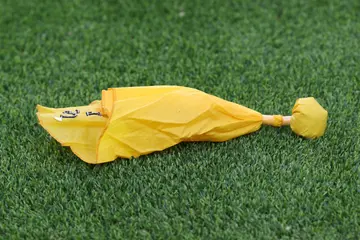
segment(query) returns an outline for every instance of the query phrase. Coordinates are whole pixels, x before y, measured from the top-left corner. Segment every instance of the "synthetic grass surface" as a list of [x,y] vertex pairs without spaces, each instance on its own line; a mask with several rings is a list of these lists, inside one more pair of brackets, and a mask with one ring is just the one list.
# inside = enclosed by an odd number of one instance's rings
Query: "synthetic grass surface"
[[[4,239],[67,239],[71,238],[180,239],[355,239],[360,237],[360,128],[359,124],[360,94],[360,1],[131,1],[78,1],[0,0],[0,237]],[[182,85],[197,88],[231,101],[239,103],[266,114],[289,114],[297,97],[314,96],[329,112],[328,128],[324,137],[315,141],[305,140],[293,134],[289,128],[263,127],[259,132],[223,143],[193,143],[181,144],[166,151],[131,160],[118,160],[108,164],[93,166],[82,162],[68,149],[62,147],[38,125],[35,113],[35,104],[56,107],[85,105],[100,97],[101,90],[110,87],[153,85],[160,84]]]

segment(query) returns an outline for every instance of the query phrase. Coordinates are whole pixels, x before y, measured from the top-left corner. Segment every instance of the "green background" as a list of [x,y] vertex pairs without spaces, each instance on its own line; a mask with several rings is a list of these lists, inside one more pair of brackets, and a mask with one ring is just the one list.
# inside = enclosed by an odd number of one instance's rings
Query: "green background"
[[[78,239],[82,238],[163,239],[356,239],[360,237],[360,128],[359,124],[360,84],[360,1],[216,1],[212,0],[162,1],[80,1],[0,0],[0,239]],[[118,160],[112,163],[93,166],[82,162],[67,148],[63,148],[38,125],[35,113],[36,103],[51,107],[61,107],[85,105],[101,97],[101,90],[111,87],[162,85],[181,85],[196,88],[267,114],[290,114],[296,98],[314,96],[329,113],[328,127],[325,135],[317,140],[306,140],[296,136],[289,128],[264,127],[258,132],[223,143],[191,143],[181,144],[162,152],[131,160]]]

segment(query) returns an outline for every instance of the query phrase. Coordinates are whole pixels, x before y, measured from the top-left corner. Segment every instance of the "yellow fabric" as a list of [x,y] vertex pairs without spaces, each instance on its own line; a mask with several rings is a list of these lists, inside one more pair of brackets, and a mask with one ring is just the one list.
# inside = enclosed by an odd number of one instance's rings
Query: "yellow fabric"
[[312,96],[308,98],[302,98],[297,100],[294,107],[292,111],[293,115],[292,116],[290,125],[292,130],[297,134],[306,138],[314,139],[322,136],[324,133],[327,125],[328,113]]
[[281,127],[283,123],[283,116],[281,115],[273,115],[274,121],[272,126],[277,127]]
[[[157,151],[163,150],[184,141],[208,141],[221,142],[256,131],[262,126],[263,116],[258,112],[238,104],[227,101],[195,89],[177,86],[155,86],[149,87],[113,88],[102,91],[102,99],[94,102],[87,106],[63,108],[48,108],[38,105],[37,114],[40,124],[53,137],[64,146],[69,146],[76,155],[84,161],[93,164],[108,162],[112,161],[119,157],[124,158],[136,157]],[[324,127],[317,122],[311,121],[324,121],[324,116],[315,115],[319,110],[319,105],[314,104],[313,100],[298,100],[293,110],[294,114],[291,120],[291,128],[300,135],[311,138],[323,134]],[[58,120],[63,111],[71,111],[80,110],[79,114],[74,118]],[[283,119],[281,115],[275,115],[273,126],[281,126]],[[86,112],[101,112],[101,116],[94,115],[86,117]]]
[[[89,163],[102,163],[112,161],[118,157],[127,158],[136,157],[156,151],[160,151],[184,141],[212,141],[221,142],[256,131],[261,127],[262,115],[255,111],[235,103],[229,102],[195,89],[175,86],[157,86],[150,87],[113,88],[102,92],[102,101],[89,106],[73,108],[50,109],[38,105],[38,117],[41,124],[52,136],[64,146],[69,146],[83,160]],[[80,115],[73,119],[65,119],[60,123],[53,116],[59,116],[63,110],[81,109]],[[85,111],[99,111],[105,115],[101,117],[97,116],[86,117]]]
[[[91,163],[96,163],[96,152],[97,142],[103,131],[106,125],[107,119],[106,117],[93,116],[87,117],[85,112],[90,111],[96,112],[101,110],[100,101],[96,101],[88,106],[61,108],[47,108],[40,105],[37,106],[37,114],[39,122],[44,129],[63,146],[69,146],[77,156],[86,162]],[[76,118],[70,119],[65,119],[60,122],[54,119],[55,116],[60,116],[64,110],[76,111],[75,110],[80,110],[80,114]]]

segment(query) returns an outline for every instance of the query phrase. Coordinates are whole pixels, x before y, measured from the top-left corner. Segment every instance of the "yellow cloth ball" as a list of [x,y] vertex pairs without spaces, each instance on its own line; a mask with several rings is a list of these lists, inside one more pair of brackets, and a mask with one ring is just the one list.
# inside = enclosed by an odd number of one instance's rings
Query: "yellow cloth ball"
[[292,111],[292,115],[290,125],[291,129],[297,134],[306,138],[314,139],[323,136],[327,125],[328,113],[312,96],[307,98],[301,98],[297,100],[294,107]]

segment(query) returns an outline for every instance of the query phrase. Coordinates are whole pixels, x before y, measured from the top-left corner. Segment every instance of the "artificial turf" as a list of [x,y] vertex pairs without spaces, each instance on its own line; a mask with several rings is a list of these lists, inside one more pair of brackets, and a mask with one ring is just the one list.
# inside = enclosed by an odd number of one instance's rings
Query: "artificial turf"
[[[151,239],[358,239],[360,235],[360,127],[359,123],[360,95],[360,1],[217,1],[211,0],[161,1],[90,1],[0,0],[0,238],[5,239]],[[252,108],[265,114],[290,114],[296,98],[314,96],[329,113],[328,127],[325,135],[317,140],[305,140],[293,134],[289,128],[264,127],[258,132],[223,143],[191,143],[181,144],[165,151],[130,160],[119,159],[112,163],[94,166],[82,162],[67,148],[63,148],[38,125],[35,113],[36,103],[51,107],[61,107],[85,105],[96,99],[100,99],[101,90],[112,87],[162,85],[167,84],[193,87]]]

